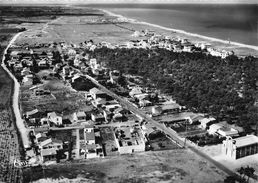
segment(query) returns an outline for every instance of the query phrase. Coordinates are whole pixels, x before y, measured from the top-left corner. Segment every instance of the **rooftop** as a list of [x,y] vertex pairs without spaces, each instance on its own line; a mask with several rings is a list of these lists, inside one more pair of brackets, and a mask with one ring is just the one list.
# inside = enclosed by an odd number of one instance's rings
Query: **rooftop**
[[55,149],[42,149],[41,152],[42,157],[43,156],[56,155],[57,154]]
[[103,92],[97,88],[95,87],[91,89],[88,91],[91,93],[93,93],[97,94],[102,93],[100,94],[105,93]]
[[95,134],[93,130],[90,132],[85,132],[86,136],[86,141],[91,140],[95,140]]
[[77,117],[85,117],[86,116],[85,112],[81,111],[80,111],[76,113]]
[[211,117],[208,118],[204,118],[199,120],[201,123],[206,124],[210,122],[211,121],[217,120],[215,118]]
[[47,114],[48,118],[52,118],[57,117],[57,114],[54,112],[49,113]]
[[170,110],[175,109],[179,109],[180,107],[180,105],[176,103],[171,103],[173,102],[169,103],[164,103],[162,106],[162,110],[167,110],[172,109]]
[[35,114],[39,112],[38,109],[33,109],[35,110],[29,111],[25,114],[28,116]]
[[241,147],[249,145],[258,143],[258,137],[254,135],[249,135],[241,137],[240,137],[233,140],[234,142],[235,140],[235,146],[240,147]]

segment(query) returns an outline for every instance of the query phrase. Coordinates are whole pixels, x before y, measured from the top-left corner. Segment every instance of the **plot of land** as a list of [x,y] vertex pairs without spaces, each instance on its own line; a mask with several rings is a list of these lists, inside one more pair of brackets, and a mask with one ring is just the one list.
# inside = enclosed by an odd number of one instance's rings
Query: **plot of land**
[[157,130],[157,131],[152,132],[149,136],[149,141],[148,141],[150,145],[151,150],[157,151],[160,150],[166,150],[177,149],[180,147],[174,143],[169,139],[167,138],[165,134],[160,131]]
[[[44,171],[45,178],[52,178],[56,179],[60,177],[75,179],[79,177],[85,180],[94,180],[97,182],[154,182],[152,183],[161,182],[165,182],[186,183],[190,182],[197,183],[208,183],[222,182],[225,176],[224,173],[219,170],[205,161],[202,160],[194,154],[184,149],[177,150],[163,151],[139,153],[131,155],[127,155],[87,161],[83,163],[77,163],[61,165],[53,165],[44,168]],[[30,176],[32,177],[25,177],[25,181],[31,178],[32,181],[44,178],[42,170],[34,171]],[[25,172],[31,171],[28,168]]]
[[33,90],[31,90],[27,87],[21,87],[22,92],[21,97],[21,101],[23,112],[31,111],[32,110],[36,107],[39,111],[43,112],[50,111],[54,111],[62,113],[62,111],[64,115],[69,114],[73,112],[78,110],[82,110],[87,107],[86,102],[85,96],[83,92],[78,92],[72,89],[71,86],[64,82],[60,80],[55,79],[51,80],[48,80],[38,87],[47,90],[48,90],[52,93],[49,95],[43,95],[37,96],[35,95]]

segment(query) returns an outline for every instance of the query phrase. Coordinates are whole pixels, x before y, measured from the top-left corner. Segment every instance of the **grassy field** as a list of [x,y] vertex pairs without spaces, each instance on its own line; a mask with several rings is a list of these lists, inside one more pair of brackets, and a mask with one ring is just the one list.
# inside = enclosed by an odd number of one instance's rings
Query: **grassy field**
[[71,163],[47,166],[42,169],[33,170],[27,169],[24,171],[31,176],[24,177],[24,181],[29,181],[44,182],[38,179],[50,178],[48,179],[68,178],[70,181],[82,179],[89,182],[93,181],[98,182],[151,182],[155,183],[157,182],[194,183],[217,183],[222,182],[225,176],[223,172],[220,171],[216,168],[189,151],[184,149],[178,149],[176,150],[162,151],[138,153],[130,155],[125,155],[95,160],[88,160],[84,162],[76,163],[71,164]]
[[[133,32],[129,30],[119,27],[111,23],[99,24],[95,24],[84,22],[90,19],[95,20],[99,18],[97,17],[83,16],[79,17],[73,16],[67,17],[61,17],[49,23],[47,27],[43,28],[45,26],[34,26],[32,31],[28,31],[19,38],[17,44],[22,44],[26,43],[30,44],[41,43],[46,43],[56,41],[56,42],[63,41],[70,43],[77,44],[91,39],[97,42],[107,41],[113,43],[120,43],[124,42],[133,38],[132,36]],[[125,26],[130,26],[130,24],[125,24]],[[37,38],[35,39],[27,39],[29,38]]]

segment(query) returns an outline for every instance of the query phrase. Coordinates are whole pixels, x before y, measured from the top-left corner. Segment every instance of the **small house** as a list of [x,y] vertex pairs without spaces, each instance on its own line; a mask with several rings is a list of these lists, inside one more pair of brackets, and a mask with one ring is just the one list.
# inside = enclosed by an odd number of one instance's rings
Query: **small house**
[[210,118],[203,118],[199,120],[200,124],[200,127],[203,129],[205,129],[213,123],[214,123],[216,119],[212,117],[208,117]]
[[209,129],[208,130],[209,133],[212,134],[217,134],[224,137],[229,136],[233,137],[234,136],[239,136],[238,130],[237,130],[230,125],[228,125],[226,121],[224,121],[222,122],[210,125]]
[[27,75],[23,77],[22,84],[25,86],[29,86],[33,85],[33,75]]
[[91,119],[95,122],[104,122],[105,120],[105,118],[103,114],[95,112],[96,113],[91,113]]
[[134,95],[142,94],[142,88],[138,87],[136,87],[132,88],[132,89],[129,93],[130,96],[132,97],[136,96]]
[[168,102],[162,103],[164,104],[160,107],[162,108],[162,113],[167,114],[171,114],[180,112],[181,108],[182,107],[178,104],[170,101]]
[[47,139],[41,142],[39,142],[40,151],[42,160],[43,162],[47,161],[51,161],[56,160],[57,149],[58,150],[59,150],[63,149],[63,145],[62,141],[50,138],[51,139]]
[[140,100],[139,103],[140,107],[145,107],[153,105],[151,104],[153,103],[148,100]]
[[87,120],[87,116],[85,112],[83,111],[79,111],[73,114],[73,121],[75,122],[79,122],[86,121]]
[[62,117],[58,115],[54,112],[49,113],[47,114],[47,118],[49,121],[50,122],[54,123],[56,125],[62,125]]
[[152,114],[154,115],[158,115],[162,114],[162,107],[160,106],[153,106],[152,109]]
[[96,100],[98,98],[106,98],[106,93],[102,91],[97,88],[93,87],[95,88],[90,89],[89,92],[93,99]]

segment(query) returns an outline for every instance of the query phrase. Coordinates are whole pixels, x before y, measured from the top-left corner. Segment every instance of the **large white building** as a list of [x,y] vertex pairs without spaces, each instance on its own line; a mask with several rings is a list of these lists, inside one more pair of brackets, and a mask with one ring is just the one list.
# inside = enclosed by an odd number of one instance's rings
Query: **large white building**
[[245,136],[233,139],[234,138],[228,137],[227,138],[227,139],[223,141],[222,149],[222,153],[227,156],[234,159],[238,159],[243,157],[251,155],[256,154],[258,153],[258,137],[254,135],[248,135],[246,136]]

